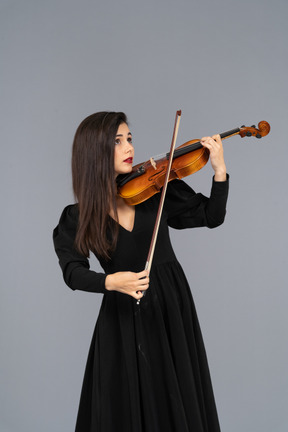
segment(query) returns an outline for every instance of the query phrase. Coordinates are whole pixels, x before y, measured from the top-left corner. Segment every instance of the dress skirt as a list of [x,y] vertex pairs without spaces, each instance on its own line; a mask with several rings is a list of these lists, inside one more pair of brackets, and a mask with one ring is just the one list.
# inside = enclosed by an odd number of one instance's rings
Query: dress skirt
[[206,355],[201,333],[189,286],[179,263],[175,261],[154,267],[151,277],[150,287],[138,306],[135,300],[114,292],[107,293],[104,298],[90,348],[81,397],[76,432],[116,432],[120,431],[131,432],[220,432]]

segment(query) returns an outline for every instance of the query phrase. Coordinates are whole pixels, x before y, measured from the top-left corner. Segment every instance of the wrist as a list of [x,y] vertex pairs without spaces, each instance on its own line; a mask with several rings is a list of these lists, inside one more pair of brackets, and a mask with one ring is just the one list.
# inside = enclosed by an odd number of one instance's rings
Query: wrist
[[216,181],[226,181],[227,179],[227,174],[226,167],[223,167],[223,168],[215,170],[214,179]]
[[105,281],[105,288],[108,292],[109,291],[113,290],[111,282],[111,275],[107,275]]

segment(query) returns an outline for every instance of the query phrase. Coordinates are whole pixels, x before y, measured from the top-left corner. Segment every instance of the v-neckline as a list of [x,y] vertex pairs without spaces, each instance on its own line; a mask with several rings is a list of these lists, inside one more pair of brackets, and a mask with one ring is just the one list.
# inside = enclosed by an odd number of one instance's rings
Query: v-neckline
[[125,231],[130,234],[133,233],[134,229],[135,229],[136,221],[136,215],[137,211],[136,213],[137,206],[134,206],[135,210],[134,211],[134,218],[133,222],[132,229],[130,230],[124,227],[119,221],[117,222],[113,217],[109,215],[111,219],[113,219],[115,223],[117,223],[119,227],[123,229]]
[[127,232],[131,234],[134,230],[136,221],[136,210],[137,206],[134,206],[134,218],[133,220],[132,229],[130,230],[126,228],[122,225],[119,222],[119,226]]

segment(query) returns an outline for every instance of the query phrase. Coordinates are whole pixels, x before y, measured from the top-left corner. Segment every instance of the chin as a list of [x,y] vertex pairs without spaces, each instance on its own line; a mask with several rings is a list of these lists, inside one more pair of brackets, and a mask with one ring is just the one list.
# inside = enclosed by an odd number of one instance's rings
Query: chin
[[123,174],[130,173],[132,170],[132,164],[131,164],[129,165],[128,165],[124,167],[120,170],[119,171],[119,175],[120,173]]
[[116,171],[115,172],[116,176],[125,174],[130,174],[128,173],[132,172],[132,164],[131,166],[127,166],[127,167],[120,170],[120,169]]

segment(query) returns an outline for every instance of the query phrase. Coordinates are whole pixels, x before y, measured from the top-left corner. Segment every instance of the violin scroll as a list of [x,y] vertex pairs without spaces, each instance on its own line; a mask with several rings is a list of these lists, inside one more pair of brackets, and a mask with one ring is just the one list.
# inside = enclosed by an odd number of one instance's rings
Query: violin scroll
[[253,124],[251,127],[241,126],[239,134],[242,138],[247,136],[248,137],[253,136],[257,138],[261,138],[269,134],[270,130],[270,126],[268,122],[264,121],[262,121],[258,123],[258,130]]

